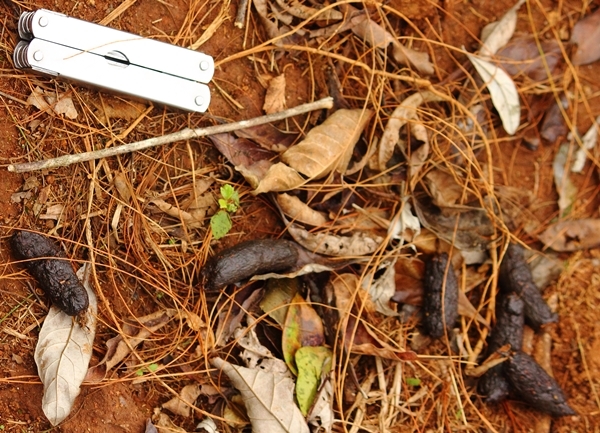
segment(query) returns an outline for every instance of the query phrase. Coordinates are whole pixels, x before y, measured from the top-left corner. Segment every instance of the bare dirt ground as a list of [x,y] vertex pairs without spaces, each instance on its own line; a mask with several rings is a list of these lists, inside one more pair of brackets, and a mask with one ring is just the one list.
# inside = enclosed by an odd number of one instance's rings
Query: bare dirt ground
[[[7,242],[15,228],[32,229],[58,238],[73,261],[89,261],[93,250],[97,264],[96,290],[99,296],[99,322],[91,365],[99,363],[106,351],[106,341],[119,334],[126,318],[141,316],[166,307],[193,311],[211,326],[216,323],[197,284],[197,273],[211,252],[247,239],[280,237],[285,228],[268,197],[256,196],[207,139],[180,142],[144,152],[47,171],[19,174],[7,172],[7,165],[140,140],[175,131],[261,116],[268,78],[284,73],[287,81],[286,100],[289,107],[329,95],[328,68],[337,68],[343,96],[355,107],[372,104],[369,92],[377,87],[384,96],[374,104],[382,110],[373,129],[379,135],[395,105],[412,92],[407,82],[360,70],[334,56],[323,55],[315,43],[300,41],[296,50],[276,48],[271,44],[252,50],[269,39],[253,7],[245,30],[233,26],[238,1],[136,0],[108,25],[187,47],[197,42],[208,29],[215,32],[198,49],[214,57],[217,67],[211,88],[212,100],[208,114],[191,114],[157,107],[101,121],[99,113],[105,106],[128,107],[127,100],[15,70],[10,56],[18,38],[16,26],[20,12],[44,8],[99,23],[120,5],[119,1],[97,0],[6,0],[1,3],[0,112],[0,432],[142,432],[157,409],[189,383],[208,385],[219,380],[205,359],[212,351],[205,333],[180,324],[166,327],[139,346],[138,353],[120,364],[99,383],[86,382],[70,416],[54,429],[41,411],[42,389],[33,357],[38,331],[48,309],[47,301],[26,284],[33,281],[12,256]],[[552,432],[600,432],[600,251],[594,249],[557,256],[563,264],[562,275],[543,291],[545,299],[557,294],[558,323],[550,327],[553,373],[578,415],[552,420]],[[385,17],[399,35],[414,36],[413,47],[429,53],[436,68],[430,82],[441,83],[466,62],[466,57],[451,47],[475,51],[482,27],[502,16],[514,3],[508,0],[486,1],[391,0],[387,2],[365,1],[354,6],[368,7],[374,16]],[[485,405],[470,378],[457,383],[433,380],[446,370],[447,347],[439,341],[421,352],[436,357],[422,361],[431,377],[412,365],[413,375],[422,374],[422,386],[429,388],[421,406],[415,406],[388,431],[475,431],[522,432],[539,431],[540,413],[513,399],[498,406]],[[520,216],[511,229],[514,236],[536,250],[543,249],[536,236],[559,217],[551,163],[561,142],[543,144],[531,151],[519,134],[510,138],[500,133],[490,138],[489,157],[496,186],[520,203]],[[154,232],[141,201],[126,206],[112,185],[117,173],[125,173],[131,190],[139,197],[159,196],[178,203],[193,189],[191,179],[208,175],[238,184],[243,204],[233,219],[233,232],[219,243],[212,243],[207,229],[182,234],[181,226]],[[598,2],[533,0],[520,9],[517,32],[567,40],[574,22],[598,7]],[[586,131],[600,112],[599,62],[586,66],[569,68],[557,83],[571,85],[576,75],[576,105],[566,113],[579,131]],[[337,401],[335,431],[350,431],[356,421],[363,431],[380,431],[382,396],[374,384],[360,421],[348,401]],[[598,218],[598,161],[594,160],[575,179],[577,198],[567,218]],[[40,111],[24,102],[37,85],[50,92],[68,93],[80,114],[73,120]],[[191,417],[171,416],[174,423],[190,432],[207,413],[219,420],[228,397],[200,396]],[[327,51],[370,64],[372,49],[346,35],[327,44]],[[276,125],[296,134],[323,120],[318,113]],[[376,373],[374,360],[353,358],[360,383]],[[413,326],[386,320],[381,327],[409,335]],[[39,218],[56,203],[65,207],[59,220]],[[370,201],[391,209],[395,201],[382,196]],[[117,207],[122,214],[115,239],[114,217]],[[353,382],[347,377],[339,386],[352,392]],[[242,431],[237,427],[222,423],[219,431]],[[404,386],[403,399],[408,400],[415,391]],[[388,363],[378,378],[394,373]],[[157,373],[143,370],[152,364],[161,366]],[[448,81],[447,86],[460,87],[461,81]],[[18,201],[14,193],[31,191]],[[217,350],[222,354],[233,349],[227,346]],[[413,69],[405,74],[420,77]]]

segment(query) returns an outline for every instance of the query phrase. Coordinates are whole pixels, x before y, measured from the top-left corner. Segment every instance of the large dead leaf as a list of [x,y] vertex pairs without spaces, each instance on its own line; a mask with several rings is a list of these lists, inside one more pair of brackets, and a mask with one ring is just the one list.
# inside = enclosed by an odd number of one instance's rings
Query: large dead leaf
[[326,216],[322,213],[314,210],[300,200],[298,197],[284,193],[277,195],[277,202],[282,212],[291,218],[295,222],[306,224],[312,226],[319,227],[326,224],[327,220]]
[[514,77],[527,76],[533,80],[538,82],[545,81],[549,78],[548,72],[553,76],[562,64],[563,59],[560,42],[554,39],[540,41],[532,36],[520,36],[512,39],[509,44],[499,50],[496,56],[496,61],[510,76]]
[[320,125],[310,130],[303,141],[287,150],[280,156],[283,162],[311,179],[320,179],[335,170],[343,174],[348,167],[354,147],[372,114],[372,110],[354,109],[340,109],[335,112]]
[[286,108],[286,99],[285,95],[286,87],[285,73],[278,76],[271,79],[265,97],[263,108],[266,114],[270,114],[282,111]]
[[316,20],[339,20],[343,18],[342,13],[337,10],[330,8],[325,10],[309,7],[302,4],[297,0],[276,0],[278,5],[286,12],[295,17],[303,19],[308,19],[312,18]]
[[560,222],[549,226],[539,237],[546,247],[554,249],[556,251],[574,251],[591,248],[595,248],[600,246],[600,219],[582,219]]
[[387,316],[397,316],[398,312],[390,307],[390,301],[396,292],[395,275],[395,270],[394,263],[388,263],[383,264],[377,269],[377,273],[381,272],[384,268],[383,274],[377,279],[374,278],[375,271],[369,276],[363,279],[362,288],[368,292],[375,307],[378,312]]
[[209,208],[196,209],[191,212],[187,212],[172,205],[161,199],[155,198],[148,202],[154,205],[161,211],[168,215],[181,221],[189,229],[203,227],[205,223],[204,219],[206,215],[206,210]]
[[500,48],[504,47],[511,38],[516,28],[517,18],[517,10],[524,4],[525,0],[519,0],[512,8],[508,10],[500,20],[489,24],[483,29],[481,38],[483,43],[480,49],[480,55],[485,56],[493,56]]
[[44,386],[44,393],[42,401],[42,408],[51,425],[56,426],[70,414],[75,399],[79,394],[81,384],[85,378],[89,362],[92,355],[97,313],[97,300],[89,282],[89,266],[84,266],[76,273],[88,293],[89,303],[89,309],[84,313],[83,326],[79,324],[80,320],[75,320],[55,306],[51,307],[44,321],[36,347],[34,357],[40,378]]
[[[411,167],[411,177],[415,176],[429,154],[429,148],[427,132],[419,119],[417,112],[420,105],[426,102],[441,101],[440,97],[428,91],[419,93],[415,93],[404,100],[394,111],[390,117],[386,126],[380,142],[377,158],[376,169],[383,171],[387,169],[387,164],[393,155],[396,145],[400,144],[399,134],[402,127],[408,123],[410,123],[412,131],[416,138],[424,143],[420,149],[411,154],[409,162]],[[407,149],[404,148],[402,152],[407,153]]]
[[294,384],[292,379],[282,374],[263,370],[259,368],[253,369],[233,365],[220,358],[212,358],[211,364],[227,375],[235,388],[241,393],[248,415],[252,424],[253,433],[267,432],[272,433],[309,433],[308,426],[294,400]]
[[366,233],[360,232],[355,232],[350,236],[339,236],[326,233],[311,233],[304,229],[293,225],[288,227],[288,231],[295,241],[310,251],[320,254],[332,256],[361,256],[371,254],[378,249],[384,239],[379,236],[372,236]]
[[585,65],[594,62],[600,58],[600,33],[600,9],[597,9],[594,13],[588,16],[576,23],[573,29],[571,37],[571,42],[579,45],[571,60],[574,65]]
[[66,96],[63,94],[56,94],[45,91],[39,87],[36,87],[27,99],[27,103],[34,106],[40,110],[48,113],[52,113],[60,115],[62,114],[69,119],[75,119],[78,117],[78,113],[71,98]]
[[270,166],[262,178],[256,177],[256,181],[250,181],[251,174],[256,176],[255,172],[250,173],[242,167],[236,167],[236,170],[240,171],[244,176],[255,188],[253,192],[255,195],[268,192],[280,192],[294,189],[305,183],[306,181],[296,170],[280,162]]
[[222,134],[209,135],[209,138],[215,146],[227,159],[233,166],[238,166],[251,167],[260,161],[273,159],[277,154],[260,146],[246,138],[238,138],[231,134],[227,133]]
[[196,399],[201,395],[200,384],[192,384],[184,386],[179,395],[173,398],[162,405],[162,407],[177,415],[188,417],[191,415],[191,409]]
[[489,91],[493,105],[497,110],[505,130],[510,135],[514,135],[519,126],[521,110],[518,92],[514,83],[508,74],[502,69],[490,62],[467,53],[467,56],[481,77]]

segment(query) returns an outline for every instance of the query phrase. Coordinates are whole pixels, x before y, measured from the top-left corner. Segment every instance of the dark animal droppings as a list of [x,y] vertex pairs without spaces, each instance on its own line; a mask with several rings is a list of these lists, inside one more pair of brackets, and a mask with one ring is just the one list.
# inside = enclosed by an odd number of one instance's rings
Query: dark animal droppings
[[443,253],[436,256],[425,264],[425,270],[423,306],[423,327],[426,333],[434,338],[440,338],[444,335],[445,329],[452,327],[458,318],[458,284],[452,267],[449,263],[448,254]]
[[505,400],[509,396],[510,385],[504,374],[504,362],[503,364],[497,365],[488,370],[479,380],[477,387],[478,391],[485,399],[487,403],[497,404]]
[[71,265],[63,251],[52,241],[43,235],[26,231],[19,231],[11,239],[12,249],[16,257],[22,260],[29,260],[24,263],[31,275],[35,278],[42,289],[54,305],[70,316],[75,316],[88,309],[89,301],[87,292],[77,277]]
[[505,368],[505,372],[512,388],[520,398],[538,410],[542,411],[555,416],[575,415],[576,413],[567,403],[562,390],[558,384],[532,357],[518,350],[508,361]]
[[285,240],[270,240],[254,240],[244,242],[222,251],[210,259],[201,271],[201,278],[204,288],[208,291],[218,290],[228,285],[244,280],[253,276],[273,272],[284,272],[292,269],[298,260],[300,247],[293,242]]
[[539,290],[533,281],[531,271],[524,259],[522,246],[511,244],[508,249],[501,263],[499,275],[499,281],[501,289],[506,293],[515,293],[521,296],[524,302],[524,311],[526,320],[529,325],[536,330],[539,330],[542,325],[557,321],[557,315],[553,313],[548,305],[543,298]]

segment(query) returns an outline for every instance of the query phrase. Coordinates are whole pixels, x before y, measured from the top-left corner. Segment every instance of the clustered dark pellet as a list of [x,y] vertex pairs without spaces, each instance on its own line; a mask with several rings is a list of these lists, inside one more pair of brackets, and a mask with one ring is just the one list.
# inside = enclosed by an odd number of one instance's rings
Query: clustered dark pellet
[[458,317],[458,283],[452,267],[449,263],[449,258],[447,253],[441,253],[426,263],[425,268],[423,305],[423,327],[425,332],[430,336],[434,338],[441,338],[447,330],[453,326]]

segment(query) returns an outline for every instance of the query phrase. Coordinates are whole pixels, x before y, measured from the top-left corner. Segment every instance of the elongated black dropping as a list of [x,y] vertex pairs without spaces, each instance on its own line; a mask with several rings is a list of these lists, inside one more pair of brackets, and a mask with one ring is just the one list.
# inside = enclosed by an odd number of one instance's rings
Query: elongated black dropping
[[[499,297],[496,309],[496,322],[490,337],[488,347],[488,356],[495,352],[500,348],[506,344],[510,344],[512,350],[520,350],[522,345],[524,322],[524,303],[520,296],[514,293],[506,294],[501,293]],[[478,383],[478,392],[484,396],[486,402],[491,403],[499,403],[508,397],[510,387],[507,379],[504,373],[505,363],[493,367],[484,374],[480,379]]]
[[512,388],[519,397],[536,409],[555,416],[575,415],[576,413],[567,403],[562,390],[556,381],[530,356],[518,350],[507,362],[505,372]]
[[449,263],[448,253],[441,253],[426,263],[425,268],[423,308],[423,327],[426,333],[434,338],[440,338],[444,335],[445,329],[452,327],[458,318],[458,284],[452,267]]
[[299,246],[293,242],[285,240],[266,239],[246,241],[220,252],[209,260],[201,271],[201,279],[205,289],[209,291],[218,290],[230,284],[242,281],[253,276],[273,272],[284,272],[292,269],[299,259]]
[[27,231],[19,231],[11,239],[12,250],[18,259],[26,260],[25,265],[30,273],[37,281],[39,285],[54,305],[70,316],[75,316],[87,309],[89,305],[89,300],[87,292],[77,277],[66,255],[53,241],[42,235]]
[[536,330],[545,324],[557,321],[558,317],[550,308],[543,298],[540,291],[534,283],[531,271],[524,259],[523,250],[521,246],[514,244],[510,244],[500,266],[499,279],[499,283],[502,290],[506,293],[515,293],[521,296],[524,302],[524,311],[526,320],[529,325]]

